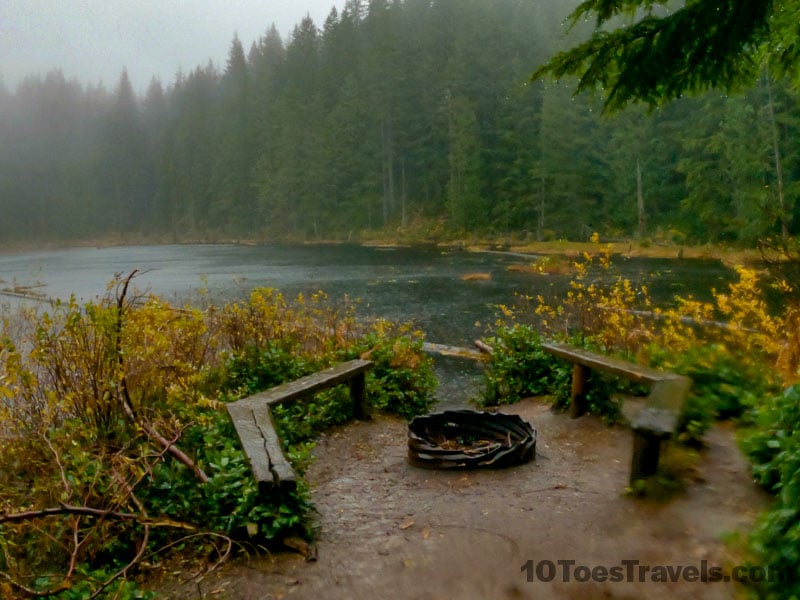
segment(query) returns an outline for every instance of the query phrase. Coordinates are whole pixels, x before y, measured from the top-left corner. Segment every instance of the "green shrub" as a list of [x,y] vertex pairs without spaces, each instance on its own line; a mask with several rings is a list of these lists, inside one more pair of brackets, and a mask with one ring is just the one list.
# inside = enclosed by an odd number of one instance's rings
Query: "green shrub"
[[282,404],[273,407],[272,412],[279,435],[286,449],[291,450],[301,444],[311,442],[321,432],[333,426],[345,423],[353,418],[354,408],[346,384],[317,393],[313,396]]
[[692,378],[692,385],[679,419],[677,433],[678,439],[686,443],[700,443],[703,435],[709,428],[715,419],[742,418],[757,402],[758,398],[768,392],[772,385],[764,368],[734,354],[720,343],[692,347],[676,355],[660,350],[652,351],[653,364]]
[[151,508],[151,512],[169,517],[177,521],[196,524],[202,528],[222,533],[238,539],[256,538],[264,542],[294,533],[305,534],[307,530],[304,517],[311,505],[306,486],[298,486],[297,491],[276,495],[270,502],[261,497],[227,412],[223,409],[213,413],[203,426],[191,426],[184,434],[184,439],[195,449],[197,463],[208,473],[209,481],[199,486],[196,479],[186,466],[176,461],[161,461],[155,466],[147,484],[139,493]]
[[217,374],[223,392],[235,391],[243,396],[249,395],[306,375],[313,372],[319,368],[319,364],[300,353],[289,340],[270,341],[262,346],[251,344],[229,358],[221,372]]
[[752,464],[753,475],[758,483],[772,492],[779,492],[785,460],[800,448],[797,444],[800,433],[800,384],[787,388],[783,394],[761,402],[753,411],[753,421],[754,427],[751,433],[742,440],[742,448]]
[[613,424],[619,420],[621,413],[621,405],[615,398],[617,394],[626,393],[631,393],[634,388],[632,383],[622,378],[598,372],[592,371],[588,378],[586,388],[586,397],[588,413],[602,416],[604,421],[609,424]]
[[[220,309],[176,308],[153,297],[142,303],[125,300],[132,275],[109,286],[109,295],[98,303],[56,305],[50,314],[25,313],[18,331],[11,332],[6,321],[0,319],[0,465],[0,507],[9,514],[17,513],[24,519],[0,526],[0,597],[24,586],[64,598],[84,598],[131,561],[174,553],[182,560],[214,560],[220,556],[212,541],[222,536],[260,546],[289,534],[309,535],[309,487],[300,480],[296,491],[260,496],[224,404],[367,352],[376,363],[367,385],[375,407],[409,417],[431,408],[435,383],[431,361],[422,351],[422,334],[381,322],[369,328],[356,323],[351,310],[327,306],[321,293],[291,304],[270,290],[255,291],[248,302],[235,302]],[[309,462],[314,436],[324,429],[352,418],[353,408],[346,385],[273,410],[276,424],[287,457],[301,476]],[[106,588],[109,596],[131,598],[140,593],[120,578]],[[125,574],[136,575],[135,564]]]
[[400,416],[408,420],[420,414],[427,413],[435,403],[435,391],[438,383],[433,370],[433,360],[423,352],[424,339],[420,333],[407,332],[403,335],[385,335],[380,328],[366,336],[345,356],[348,360],[362,355],[374,362],[373,369],[368,372],[366,384],[368,398],[375,409]]
[[[57,600],[85,600],[93,597],[96,592],[114,573],[113,568],[106,568],[92,569],[81,563],[77,568],[74,583],[70,588],[47,597]],[[120,578],[114,581],[106,587],[100,598],[112,598],[116,600],[150,600],[159,597],[155,592],[143,590],[133,581]],[[50,583],[46,578],[42,578],[34,588],[45,590]],[[125,565],[119,565],[120,568]]]
[[493,349],[484,373],[485,388],[477,404],[484,406],[515,403],[526,397],[546,395],[554,395],[561,406],[570,395],[571,368],[567,365],[542,349],[540,335],[534,328],[528,325],[515,324],[511,326],[501,326],[488,341]]
[[760,564],[774,568],[779,574],[793,576],[793,581],[766,583],[759,590],[760,596],[768,598],[800,598],[800,512],[800,384],[789,388],[781,395],[763,403],[757,408],[755,418],[756,432],[743,441],[743,447],[753,464],[753,472],[757,481],[776,494],[772,507],[760,517],[750,536],[750,548]]
[[[570,406],[571,400],[572,363],[559,358],[543,349],[540,335],[532,326],[516,324],[509,327],[500,327],[490,342],[494,350],[485,371],[485,389],[478,403],[483,406],[514,403],[526,397],[537,396],[550,396],[557,408],[564,410]],[[607,422],[615,422],[620,414],[620,405],[614,398],[615,393],[636,390],[636,386],[625,380],[606,374],[591,371],[586,386],[586,400],[589,413],[602,416]],[[571,344],[599,352],[589,338],[571,340]]]

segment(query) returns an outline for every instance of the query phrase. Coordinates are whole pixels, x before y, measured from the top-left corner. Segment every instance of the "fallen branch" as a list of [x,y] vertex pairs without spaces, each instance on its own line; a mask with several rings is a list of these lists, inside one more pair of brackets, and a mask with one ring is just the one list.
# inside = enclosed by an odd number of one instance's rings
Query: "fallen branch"
[[130,399],[124,377],[122,382],[123,396],[123,408],[129,419],[141,426],[147,435],[155,440],[168,452],[175,458],[193,471],[198,479],[203,483],[207,483],[209,479],[207,475],[192,459],[176,446],[174,441],[170,441],[159,433],[147,422],[137,420],[133,411]]
[[[123,409],[129,419],[141,426],[148,436],[154,439],[175,458],[193,471],[198,479],[203,483],[207,483],[209,479],[207,475],[190,457],[159,433],[147,422],[138,420],[135,413],[127,385],[127,377],[123,374],[121,379],[122,401]],[[121,372],[124,373],[124,361],[121,343],[125,300],[130,282],[139,270],[133,270],[122,283],[122,289],[117,295],[117,312],[115,350]]]
[[[112,575],[104,582],[99,587],[90,597],[89,600],[93,600],[98,597],[107,587],[117,579],[126,575],[130,569],[140,562],[146,551],[150,537],[150,524],[144,524],[144,533],[138,550],[135,556],[122,568]],[[129,488],[129,493],[131,500],[144,518],[148,517],[146,510],[142,504],[135,495],[132,488]]]
[[66,504],[62,504],[57,507],[53,507],[10,514],[0,513],[0,524],[19,522],[65,514],[88,516],[98,518],[109,518],[124,521],[130,521],[153,527],[168,527],[193,531],[197,529],[194,525],[168,519],[153,519],[137,513],[133,513]]
[[482,360],[485,358],[483,353],[469,348],[460,347],[428,342],[424,342],[423,347],[423,351],[430,353],[456,357],[474,360]]
[[30,597],[37,597],[39,598],[50,597],[58,593],[68,589],[72,586],[69,581],[65,579],[56,587],[48,590],[35,590],[24,585],[16,581],[8,574],[0,570],[0,576],[14,589]]
[[[150,519],[143,506],[134,495],[130,496],[141,513],[131,513],[65,504],[56,507],[10,514],[0,514],[0,524],[28,521],[57,515],[88,516],[100,519],[110,518],[122,521],[134,522],[143,526],[144,534],[136,554],[126,565],[101,583],[91,596],[90,600],[99,597],[102,592],[117,579],[124,576],[140,561],[146,552],[152,527],[168,527],[193,531],[197,529],[192,525],[168,519]],[[21,583],[8,574],[0,571],[0,574],[11,587],[30,597],[50,597],[60,592],[70,589],[72,585],[72,578],[76,570],[78,550],[82,543],[78,538],[78,527],[79,519],[75,519],[73,525],[73,536],[74,548],[71,554],[67,573],[57,586],[44,590],[35,590]]]

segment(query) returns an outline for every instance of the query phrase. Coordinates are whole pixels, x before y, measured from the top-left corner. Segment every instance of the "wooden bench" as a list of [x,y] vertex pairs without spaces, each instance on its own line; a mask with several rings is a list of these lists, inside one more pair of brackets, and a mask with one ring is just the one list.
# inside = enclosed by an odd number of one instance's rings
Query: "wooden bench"
[[271,407],[300,398],[339,384],[348,383],[350,388],[350,396],[354,403],[354,416],[358,419],[369,419],[369,404],[366,396],[365,373],[372,368],[373,362],[366,360],[352,360],[275,387],[228,404],[227,408],[258,486],[260,495],[266,495],[277,489],[295,489],[297,478],[291,465],[284,455],[271,413]]
[[575,419],[587,411],[586,384],[590,370],[602,371],[637,382],[650,385],[650,393],[645,402],[645,406],[636,416],[631,424],[634,435],[634,443],[630,479],[631,483],[657,473],[661,441],[671,438],[675,431],[684,401],[691,385],[691,379],[677,374],[652,369],[622,360],[601,355],[562,343],[543,343],[542,349],[573,364],[571,399],[571,416]]

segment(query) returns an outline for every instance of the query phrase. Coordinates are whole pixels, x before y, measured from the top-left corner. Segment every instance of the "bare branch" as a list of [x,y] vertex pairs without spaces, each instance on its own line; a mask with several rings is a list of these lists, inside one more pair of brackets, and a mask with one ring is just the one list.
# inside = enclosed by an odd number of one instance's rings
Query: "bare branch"
[[59,515],[69,514],[87,516],[98,518],[109,518],[118,520],[135,522],[153,527],[168,527],[193,531],[197,529],[194,525],[172,520],[167,518],[153,519],[140,514],[94,508],[86,506],[78,506],[67,504],[61,504],[60,506],[9,514],[0,513],[0,524],[19,522]]
[[59,455],[49,439],[46,434],[42,434],[43,439],[52,453],[57,464],[59,469],[61,480],[67,494],[70,495],[72,491],[70,486],[67,480],[64,467]]
[[124,373],[124,360],[121,348],[121,341],[124,317],[124,303],[130,282],[138,271],[134,269],[121,284],[122,288],[117,295],[117,311],[115,351],[120,369],[123,374],[120,383],[120,387],[122,391],[122,400],[123,410],[131,421],[140,425],[145,432],[178,460],[194,472],[197,478],[203,483],[208,483],[208,477],[202,469],[187,455],[175,445],[160,434],[148,423],[137,419],[127,384],[127,379]]
[[0,571],[0,576],[16,590],[30,597],[37,597],[42,598],[51,596],[59,592],[69,589],[70,583],[65,579],[57,587],[47,590],[35,590],[20,583],[7,573]]
[[[141,541],[139,549],[136,554],[127,565],[112,575],[90,596],[89,600],[96,598],[113,582],[120,577],[124,577],[131,568],[141,561],[147,548],[150,534],[150,528],[149,524],[145,524],[143,538]],[[128,488],[131,500],[140,511],[143,517],[147,518],[147,512],[142,504],[135,495],[132,488]]]

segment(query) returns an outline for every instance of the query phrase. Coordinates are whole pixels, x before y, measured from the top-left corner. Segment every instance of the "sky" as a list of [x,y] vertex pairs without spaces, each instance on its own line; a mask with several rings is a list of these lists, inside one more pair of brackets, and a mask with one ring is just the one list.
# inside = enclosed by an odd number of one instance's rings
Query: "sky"
[[251,43],[264,35],[273,22],[285,41],[295,26],[308,14],[320,28],[334,4],[340,10],[345,0],[0,0],[0,77],[10,91],[27,75],[43,75],[55,68],[60,68],[68,79],[77,79],[84,84],[102,84],[113,90],[125,66],[135,90],[143,92],[154,75],[166,85],[173,81],[178,70],[190,71],[199,65],[205,66],[210,59],[223,68],[235,33],[248,51]]

